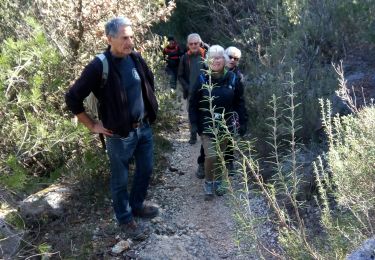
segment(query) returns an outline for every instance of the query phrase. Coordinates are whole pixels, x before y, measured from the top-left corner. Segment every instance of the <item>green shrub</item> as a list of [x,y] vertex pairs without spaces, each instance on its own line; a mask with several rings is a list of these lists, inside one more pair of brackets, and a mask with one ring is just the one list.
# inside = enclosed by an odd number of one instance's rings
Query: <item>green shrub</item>
[[375,224],[372,216],[375,209],[374,203],[375,199],[375,169],[374,165],[375,157],[375,135],[374,131],[375,123],[375,107],[371,106],[367,107],[353,115],[346,116],[341,118],[337,117],[331,118],[328,105],[327,111],[323,111],[325,115],[323,122],[326,128],[329,141],[329,149],[327,155],[327,159],[329,168],[325,170],[321,163],[318,178],[320,185],[320,193],[326,201],[332,196],[339,206],[331,210],[329,202],[325,202],[323,220],[325,226],[336,250],[341,251],[346,253],[356,247],[366,238],[374,234],[373,224]]
[[25,223],[21,216],[15,211],[12,211],[5,216],[5,220],[7,223],[8,224],[14,228],[20,231],[25,229]]
[[12,172],[12,174],[2,175],[0,177],[0,183],[12,189],[19,190],[23,189],[27,182],[27,180],[28,176],[26,170],[19,163],[16,158],[12,155],[11,154],[7,160],[6,159],[6,164]]
[[[361,48],[366,48],[374,43],[375,4],[372,0],[360,1],[345,0],[341,1],[321,0],[316,1],[292,0],[272,1],[268,0],[252,1],[222,1],[200,0],[189,1],[181,0],[176,1],[177,9],[165,27],[177,33],[184,32],[180,37],[183,41],[189,32],[198,32],[202,37],[203,41],[213,44],[220,44],[225,47],[232,45],[239,47],[243,53],[240,65],[247,79],[245,83],[246,87],[246,99],[250,117],[248,130],[258,139],[257,148],[262,155],[267,155],[269,148],[264,141],[267,137],[265,120],[269,114],[268,103],[274,93],[278,98],[287,94],[284,84],[287,80],[286,76],[292,67],[295,73],[297,100],[301,105],[295,112],[302,118],[300,124],[302,128],[297,134],[306,142],[315,137],[315,130],[319,128],[320,108],[317,98],[330,98],[337,87],[334,72],[330,65],[332,61],[336,62],[341,59]],[[160,26],[154,29],[161,32]],[[188,11],[190,17],[185,17]]]
[[329,165],[333,173],[333,181],[337,188],[336,196],[337,195],[339,204],[360,211],[369,210],[375,206],[375,130],[375,107],[367,107],[355,116],[347,116],[340,119],[336,118],[334,121],[334,139],[330,142],[331,144],[328,156]]
[[2,152],[0,156],[1,181],[9,188],[18,190],[24,188],[28,181],[32,181],[32,177],[39,177],[43,176],[49,178],[51,172],[57,173],[59,168],[63,168],[65,163],[72,156],[72,151],[78,147],[77,139],[86,142],[80,128],[75,128],[65,112],[63,95],[65,90],[65,81],[68,77],[64,71],[65,63],[54,47],[49,44],[41,28],[34,19],[28,17],[24,20],[20,19],[25,25],[24,29],[29,33],[22,39],[15,40],[11,38],[5,39],[0,46],[0,93],[0,104],[2,108],[0,119],[0,136],[1,134],[0,148]]
[[[374,176],[375,146],[375,109],[372,105],[350,116],[332,118],[330,109],[324,109],[322,121],[327,132],[329,148],[325,155],[318,158],[318,162],[314,163],[310,173],[305,173],[312,175],[314,170],[319,191],[319,196],[313,201],[302,200],[298,199],[299,186],[304,180],[303,176],[299,175],[303,166],[299,158],[302,146],[298,142],[297,132],[299,127],[296,109],[300,105],[296,102],[295,83],[291,72],[290,79],[287,83],[288,91],[286,109],[280,110],[278,104],[283,99],[274,97],[271,103],[272,119],[269,125],[271,132],[271,139],[269,143],[273,150],[270,160],[276,174],[271,182],[265,183],[251,143],[244,141],[233,139],[234,147],[239,156],[238,160],[242,167],[242,189],[238,192],[231,190],[235,216],[237,221],[240,242],[252,241],[248,248],[253,248],[253,253],[264,257],[265,253],[277,254],[288,259],[342,259],[365,239],[374,235],[374,194],[375,180]],[[254,221],[258,216],[251,211],[251,202],[247,196],[250,192],[256,196],[256,191],[251,191],[247,183],[250,179],[258,185],[260,194],[267,202],[270,208],[270,214],[259,221]],[[258,237],[255,231],[263,225],[273,225],[277,227],[279,245],[282,249],[282,253],[270,247],[263,251],[265,241]],[[313,212],[314,220],[308,214],[304,214],[306,206],[319,211]]]

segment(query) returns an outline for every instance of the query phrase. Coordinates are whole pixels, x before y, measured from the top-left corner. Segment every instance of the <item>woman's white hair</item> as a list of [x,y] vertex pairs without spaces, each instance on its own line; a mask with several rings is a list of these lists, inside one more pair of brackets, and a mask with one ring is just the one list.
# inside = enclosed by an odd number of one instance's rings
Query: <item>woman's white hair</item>
[[208,60],[214,57],[215,56],[220,56],[224,57],[225,61],[227,62],[229,59],[228,55],[225,52],[224,48],[222,46],[218,45],[213,45],[208,49],[207,54],[207,58]]
[[196,33],[191,33],[193,34],[189,34],[187,38],[187,42],[188,44],[191,40],[196,39],[197,39],[200,44],[202,41],[200,35]]
[[225,52],[228,56],[232,56],[240,59],[241,57],[241,51],[237,48],[233,46],[228,47],[225,51]]

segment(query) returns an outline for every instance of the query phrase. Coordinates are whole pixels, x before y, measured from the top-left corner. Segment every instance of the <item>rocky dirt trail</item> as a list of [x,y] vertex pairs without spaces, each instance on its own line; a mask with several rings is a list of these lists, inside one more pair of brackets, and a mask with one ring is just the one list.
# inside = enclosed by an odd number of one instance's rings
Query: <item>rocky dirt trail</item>
[[[200,149],[200,140],[194,145],[188,144],[189,134],[187,115],[185,109],[180,109],[178,132],[164,133],[164,137],[171,142],[173,149],[166,157],[168,162],[160,184],[150,186],[147,201],[159,205],[160,211],[159,216],[151,220],[136,219],[150,227],[151,231],[150,237],[144,241],[140,242],[131,241],[120,232],[116,221],[113,215],[109,191],[103,188],[98,189],[99,185],[107,185],[107,176],[99,176],[97,182],[75,185],[67,183],[60,183],[56,189],[48,188],[43,191],[50,195],[44,194],[40,200],[44,202],[45,198],[51,197],[53,203],[61,200],[62,208],[53,213],[48,205],[45,211],[40,213],[45,217],[36,217],[36,223],[32,222],[18,238],[27,242],[25,246],[18,248],[17,257],[23,259],[32,254],[41,255],[34,245],[42,243],[50,248],[49,253],[45,254],[54,259],[164,259],[258,259],[254,254],[240,252],[237,245],[236,236],[236,226],[233,216],[233,210],[230,205],[231,195],[216,196],[213,201],[204,201],[203,186],[203,180],[196,178],[195,173],[197,166],[196,160]],[[267,203],[259,196],[252,192],[249,202],[252,213],[257,217],[266,217],[268,213]],[[275,233],[270,226],[259,225],[256,231],[258,238],[273,246],[276,240]],[[238,173],[232,180],[238,187],[241,177]],[[9,201],[0,192],[0,201]],[[29,209],[39,208],[30,203]],[[68,191],[59,194],[59,190]],[[185,108],[185,103],[180,106]],[[13,251],[17,248],[10,247]]]
[[188,144],[189,132],[186,112],[181,112],[179,132],[171,133],[167,138],[172,142],[174,151],[168,156],[170,166],[165,175],[165,184],[157,186],[150,190],[150,199],[161,207],[161,215],[151,221],[154,227],[154,232],[144,244],[139,246],[138,250],[140,259],[250,259],[250,256],[240,256],[235,241],[235,226],[232,216],[233,211],[229,208],[227,196],[220,197],[216,196],[213,201],[204,201],[203,190],[203,181],[195,177],[197,166],[196,160],[199,153],[200,145],[199,141],[194,145]]

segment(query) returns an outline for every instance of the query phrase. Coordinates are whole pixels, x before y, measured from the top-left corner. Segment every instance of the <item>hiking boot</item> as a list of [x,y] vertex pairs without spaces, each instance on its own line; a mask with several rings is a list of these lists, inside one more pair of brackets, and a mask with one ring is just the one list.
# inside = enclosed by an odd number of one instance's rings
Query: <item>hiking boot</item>
[[190,137],[189,144],[193,145],[197,142],[197,138],[196,137],[194,138],[195,137]]
[[149,230],[143,226],[139,224],[136,223],[134,219],[130,222],[125,224],[120,224],[120,228],[122,232],[126,235],[126,237],[131,239],[134,240],[141,241],[146,239],[149,235]]
[[218,196],[223,196],[227,191],[227,187],[225,183],[221,181],[215,181],[213,185],[215,193]]
[[197,133],[194,131],[190,133],[190,138],[189,143],[192,145],[196,143],[197,141]]
[[214,182],[210,181],[205,181],[204,186],[205,196],[204,200],[207,201],[211,201],[214,197],[214,192],[213,194],[214,188]]
[[229,162],[231,163],[227,163],[226,166],[226,167],[228,171],[228,176],[234,176],[236,173],[236,169],[233,162]]
[[196,177],[199,179],[204,179],[205,175],[204,168],[204,163],[199,163],[198,166],[198,168],[196,172]]
[[133,216],[134,216],[142,218],[153,218],[157,216],[159,212],[158,208],[154,206],[148,205],[146,207],[146,205],[139,209],[134,209],[132,210]]

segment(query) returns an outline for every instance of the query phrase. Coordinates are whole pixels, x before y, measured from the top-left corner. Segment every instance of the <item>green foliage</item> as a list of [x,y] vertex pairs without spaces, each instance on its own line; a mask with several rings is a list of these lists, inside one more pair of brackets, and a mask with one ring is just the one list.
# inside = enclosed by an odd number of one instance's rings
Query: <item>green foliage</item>
[[[279,227],[279,240],[283,253],[280,258],[295,259],[342,259],[364,239],[374,234],[374,150],[374,107],[367,108],[356,115],[342,118],[323,118],[325,128],[329,130],[329,151],[314,165],[320,197],[315,201],[320,209],[314,220],[304,218],[305,207],[314,203],[298,199],[299,187],[304,181],[299,174],[307,166],[302,164],[299,157],[303,146],[296,143],[300,140],[309,141],[321,125],[319,98],[331,98],[338,85],[330,63],[370,48],[374,43],[375,4],[373,0],[358,1],[348,0],[338,1],[322,0],[314,1],[298,0],[220,1],[200,0],[188,1],[177,1],[177,10],[166,27],[183,41],[189,32],[198,32],[202,37],[203,41],[224,46],[235,45],[243,51],[241,65],[246,76],[246,98],[250,119],[250,133],[258,139],[256,150],[262,155],[270,155],[277,175],[271,183],[264,183],[252,146],[233,138],[234,148],[239,154],[243,177],[241,195],[233,193],[235,216],[238,223],[239,241],[251,241],[252,246],[261,251],[262,245],[254,231],[266,220],[256,221],[249,205],[248,195],[251,191],[247,185],[250,178],[255,182],[272,210],[271,221]],[[273,114],[271,125],[271,146],[265,145],[269,132],[268,117]],[[218,145],[230,135],[215,137]],[[273,96],[277,112],[268,105]],[[289,73],[292,67],[293,71],[292,81]],[[220,144],[216,148],[220,158]],[[167,34],[157,27],[155,31]],[[308,229],[312,226],[320,232]],[[317,221],[310,224],[304,221]]]
[[12,155],[10,155],[8,159],[6,161],[6,165],[11,169],[12,173],[13,174],[4,174],[0,176],[0,183],[1,183],[6,187],[10,189],[21,190],[25,185],[27,181],[27,175],[26,171],[19,163],[16,158]]
[[11,37],[22,37],[23,33],[18,30],[23,27],[23,23],[21,18],[22,14],[27,13],[31,5],[32,1],[28,0],[24,0],[20,1],[16,0],[0,0],[0,44],[5,39]]
[[13,211],[11,212],[5,216],[5,221],[14,228],[16,228],[18,230],[24,230],[25,228],[25,224],[22,218],[16,211]]
[[156,124],[156,130],[159,131],[167,131],[174,130],[178,129],[178,122],[177,113],[180,106],[180,104],[177,100],[178,98],[177,93],[167,90],[165,90],[162,92],[157,93],[157,98],[159,103],[158,120]]
[[[330,247],[333,252],[343,257],[349,252],[360,245],[364,239],[374,234],[373,225],[375,224],[372,215],[374,211],[374,205],[375,169],[374,165],[375,155],[374,131],[375,123],[375,108],[372,106],[367,107],[353,115],[351,115],[340,118],[336,116],[332,118],[330,114],[329,103],[325,106],[321,100],[323,111],[323,122],[327,132],[329,148],[327,155],[328,169],[323,168],[322,160],[316,168],[317,178],[323,203],[323,209],[322,222],[327,231]],[[332,208],[329,202],[330,198],[334,198],[339,207]]]
[[[56,173],[55,169],[62,168],[77,146],[76,137],[83,136],[81,128],[75,128],[67,117],[63,105],[63,94],[65,90],[65,80],[67,76],[62,68],[66,66],[55,48],[48,43],[42,29],[34,19],[28,17],[23,20],[27,33],[23,39],[6,38],[0,46],[0,93],[0,104],[2,108],[0,119],[0,133],[2,137],[0,144],[2,152],[0,156],[0,167],[2,174],[0,181],[9,188],[19,190],[26,187],[28,181],[36,181],[29,176],[39,177],[50,177],[51,171]],[[85,141],[84,136],[80,140]],[[57,178],[55,173],[53,178]]]
[[[320,121],[320,107],[317,98],[330,98],[337,87],[334,72],[330,65],[331,61],[336,61],[343,58],[349,53],[373,44],[374,40],[375,4],[372,0],[360,1],[345,0],[341,1],[321,0],[316,1],[292,0],[272,1],[268,0],[248,1],[222,1],[200,0],[188,1],[181,0],[176,1],[177,9],[165,26],[166,32],[181,33],[180,40],[185,40],[188,33],[195,32],[199,33],[204,41],[211,44],[220,44],[226,47],[233,45],[239,47],[242,51],[242,58],[240,64],[246,77],[246,101],[250,117],[248,130],[258,139],[257,148],[262,155],[268,155],[269,149],[265,142],[267,135],[266,118],[271,112],[267,105],[273,94],[279,97],[287,95],[287,88],[283,85],[287,80],[286,74],[293,68],[296,85],[297,102],[302,105],[295,111],[302,120],[300,124],[302,128],[298,135],[306,142],[313,138]],[[158,26],[155,31],[163,33]]]
[[333,129],[334,135],[328,155],[328,159],[331,170],[335,173],[333,176],[333,184],[337,186],[337,198],[340,205],[351,208],[356,211],[362,212],[373,208],[375,204],[375,199],[374,195],[375,189],[375,130],[375,107],[368,107],[361,111],[355,116],[352,115],[341,118],[334,118]]
[[[271,159],[276,173],[271,183],[265,183],[263,179],[250,144],[236,139],[230,136],[229,132],[215,137],[217,143],[223,142],[223,138],[231,138],[242,166],[242,188],[239,192],[230,188],[234,207],[239,243],[244,250],[243,244],[251,240],[252,252],[257,251],[258,256],[265,257],[263,248],[265,243],[256,231],[263,225],[269,225],[274,222],[278,228],[278,242],[282,249],[282,254],[272,248],[266,248],[273,255],[279,254],[281,258],[294,259],[343,259],[350,252],[361,244],[363,240],[374,235],[374,190],[375,184],[374,171],[375,131],[375,110],[373,106],[365,108],[356,114],[344,117],[331,117],[331,111],[323,106],[323,124],[327,132],[329,147],[325,156],[326,162],[320,156],[317,163],[313,164],[320,197],[315,200],[316,206],[310,201],[302,201],[298,199],[299,186],[304,180],[300,174],[301,166],[298,156],[300,145],[297,145],[298,118],[296,112],[298,105],[296,101],[294,75],[292,71],[287,82],[288,90],[286,109],[279,111],[280,98],[274,96],[270,108],[273,112],[269,126],[271,130],[271,138],[269,143],[273,150]],[[248,198],[249,193],[255,194],[248,187],[249,177],[255,182],[272,211],[272,217],[261,219],[251,211],[251,202]],[[305,206],[319,207],[320,212],[313,215],[314,219],[303,213]],[[225,161],[220,155],[223,151],[217,145],[216,150],[221,161]],[[327,163],[328,167],[323,166]]]
[[314,259],[309,253],[306,249],[304,242],[300,235],[298,231],[289,229],[282,229],[279,236],[279,242],[282,246],[285,251],[285,252],[289,259],[303,260],[306,259]]
[[49,256],[52,249],[52,246],[46,243],[41,243],[43,244],[38,245],[38,252],[40,253],[41,257],[42,260],[51,258]]

